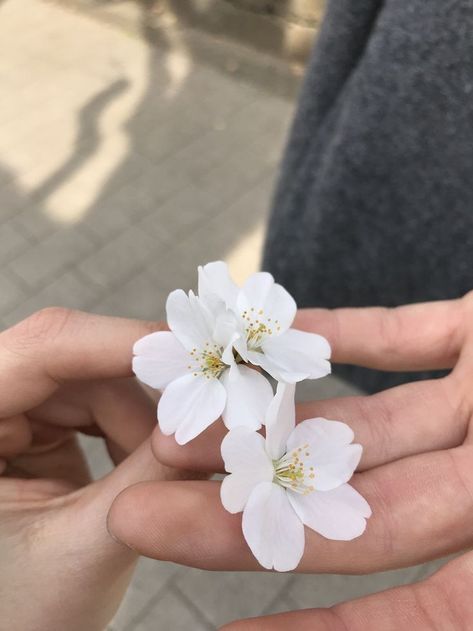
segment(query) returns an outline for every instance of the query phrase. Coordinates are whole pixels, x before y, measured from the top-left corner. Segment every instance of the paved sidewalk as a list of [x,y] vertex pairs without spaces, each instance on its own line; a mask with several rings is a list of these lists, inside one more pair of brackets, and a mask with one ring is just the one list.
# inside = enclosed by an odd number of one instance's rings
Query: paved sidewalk
[[[235,45],[184,32],[170,14],[162,16],[157,46],[150,45],[146,3],[111,3],[111,11],[134,11],[138,30],[115,25],[39,0],[29,0],[27,12],[21,0],[8,0],[0,5],[0,296],[0,323],[6,327],[40,308],[53,304],[117,315],[151,318],[162,317],[165,299],[169,289],[194,286],[196,264],[225,257],[238,280],[257,268],[267,211],[277,165],[295,99],[295,84],[290,69]],[[366,578],[205,573],[143,559],[124,604],[111,628],[115,631],[211,631],[230,619],[295,608],[325,605],[424,574],[425,568]],[[96,473],[107,470],[107,458],[93,441],[85,441]],[[349,392],[340,383],[330,379],[317,386],[320,396]],[[304,397],[315,394],[305,388]]]

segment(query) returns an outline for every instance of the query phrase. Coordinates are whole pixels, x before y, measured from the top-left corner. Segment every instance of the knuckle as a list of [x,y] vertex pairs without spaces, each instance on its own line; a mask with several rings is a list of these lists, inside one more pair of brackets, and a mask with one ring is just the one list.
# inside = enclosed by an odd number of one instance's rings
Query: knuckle
[[379,323],[379,335],[383,349],[383,353],[393,356],[398,353],[400,338],[403,332],[403,324],[400,309],[396,307],[392,308],[384,308],[382,307],[378,309],[380,314]]
[[73,318],[74,311],[61,307],[47,307],[36,312],[24,321],[25,327],[31,336],[38,337],[56,337],[64,328],[67,323]]
[[367,464],[366,459],[370,462],[369,466],[373,465],[373,459],[376,464],[385,462],[390,460],[393,449],[393,444],[392,437],[395,426],[395,420],[393,417],[393,411],[386,401],[385,393],[382,392],[364,397],[354,397],[351,401],[356,412],[359,418],[365,419],[364,427],[368,435],[366,442],[367,448],[364,450],[362,464]]
[[20,354],[37,346],[41,345],[46,341],[53,341],[75,317],[78,312],[62,307],[49,307],[40,310],[34,313],[13,327],[2,334],[4,345],[10,350]]
[[369,484],[362,491],[366,496],[371,506],[376,508],[373,517],[368,521],[372,539],[376,541],[379,547],[379,557],[375,559],[366,558],[366,571],[375,571],[380,562],[384,564],[386,560],[392,558],[395,553],[399,552],[399,539],[398,535],[400,524],[397,522],[396,517],[392,510],[392,503],[391,498],[394,492],[387,484],[375,478],[371,478]]

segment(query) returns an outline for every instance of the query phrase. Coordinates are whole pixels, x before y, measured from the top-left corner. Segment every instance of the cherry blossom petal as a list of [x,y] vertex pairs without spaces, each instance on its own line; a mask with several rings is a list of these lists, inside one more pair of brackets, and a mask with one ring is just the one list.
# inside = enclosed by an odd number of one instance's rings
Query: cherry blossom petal
[[275,379],[280,382],[290,383],[293,384],[303,380],[307,377],[305,373],[294,373],[286,371],[282,365],[272,359],[268,358],[264,353],[256,351],[246,351],[246,358],[241,354],[244,360],[262,368]]
[[189,371],[188,367],[190,358],[189,354],[171,332],[155,332],[142,338],[135,343],[133,350],[135,356],[132,364],[134,373],[139,380],[155,389],[163,389],[172,381],[184,375]]
[[327,491],[315,491],[306,495],[291,492],[287,492],[289,500],[295,511],[304,524],[328,539],[348,541],[361,535],[366,527],[366,520],[371,514],[371,510],[367,502],[354,488],[347,484],[343,484],[337,488]]
[[225,389],[218,379],[209,379],[203,376],[196,376],[189,374],[170,383],[163,392],[158,405],[158,419],[160,427],[164,434],[169,435],[176,432],[175,439],[180,444],[185,444],[194,438],[202,432],[221,415],[225,405],[226,397]]
[[314,379],[326,376],[332,371],[329,360],[331,353],[330,345],[326,339],[319,335],[293,329],[289,329],[281,335],[266,337],[261,346],[265,356],[265,362],[272,367],[266,370],[272,374],[272,371],[277,372],[282,380],[293,383],[305,379]]
[[264,422],[267,409],[273,397],[272,387],[266,378],[260,373],[253,369],[234,363],[222,376],[222,381],[227,392],[227,399],[225,408],[222,416],[225,424],[229,429],[243,425],[255,430],[259,429]]
[[274,569],[278,571],[290,571],[296,568],[303,554],[305,541],[303,524],[292,507],[285,490],[279,486],[270,482],[262,482],[253,490],[243,511],[242,526],[244,536],[253,554],[261,565],[267,569]]
[[179,289],[169,293],[166,305],[167,321],[170,328],[184,347],[190,352],[194,347],[200,349],[205,347],[206,342],[212,342],[213,323],[214,324],[212,315],[206,306],[190,291],[188,297],[183,290]]
[[317,490],[326,491],[337,487],[349,481],[359,463],[362,453],[362,446],[358,444],[350,444],[354,436],[352,430],[344,423],[319,418],[305,420],[297,425],[287,441],[287,447],[288,451],[308,444],[310,455],[305,461],[305,465],[314,467],[315,477],[313,484]]
[[350,444],[354,439],[354,432],[347,424],[339,421],[329,420],[322,418],[315,418],[311,419],[307,419],[296,425],[290,436],[288,437],[287,444],[288,450],[298,447],[302,444],[319,442],[323,450],[332,444],[336,444],[341,446]]
[[260,356],[260,353],[248,351],[246,337],[246,333],[244,329],[240,329],[238,336],[234,338],[233,345],[234,348],[243,360],[243,361],[252,363],[255,365],[260,365],[250,359],[251,354]]
[[[280,285],[275,283],[272,275],[266,272],[260,272],[249,277],[239,292],[237,299],[237,308],[240,315],[246,311],[249,317],[253,320],[257,319],[269,324],[275,336],[287,330],[293,322],[297,309],[296,303],[290,294]],[[268,318],[272,319],[268,322]]]
[[225,348],[232,344],[239,336],[239,324],[235,315],[231,310],[223,309],[216,315],[215,324],[213,332],[213,339],[221,347]]
[[222,503],[226,510],[232,513],[236,513],[242,511],[252,490],[260,483],[264,481],[271,481],[274,475],[274,471],[272,463],[265,451],[265,441],[261,435],[245,427],[238,427],[231,430],[224,439],[221,446],[221,450],[226,470],[231,473],[223,479],[221,490],[221,497]]
[[215,261],[198,267],[198,293],[200,298],[212,302],[212,296],[216,296],[223,301],[227,308],[234,309],[236,305],[236,300],[239,289],[230,276],[228,266],[225,262],[219,261]]
[[295,386],[282,383],[278,383],[276,394],[270,404],[267,411],[265,420],[266,430],[266,449],[271,459],[276,460],[280,458],[285,454],[287,440],[295,426]]

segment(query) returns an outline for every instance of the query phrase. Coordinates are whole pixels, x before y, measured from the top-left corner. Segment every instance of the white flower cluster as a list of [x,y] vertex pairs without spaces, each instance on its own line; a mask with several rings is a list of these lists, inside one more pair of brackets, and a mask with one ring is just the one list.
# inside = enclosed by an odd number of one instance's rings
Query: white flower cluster
[[[266,272],[253,274],[240,289],[232,280],[226,264],[219,261],[199,267],[198,294],[176,290],[169,295],[166,306],[169,332],[155,332],[141,339],[134,346],[133,370],[144,384],[163,391],[158,406],[158,420],[163,434],[174,434],[178,444],[184,444],[196,437],[221,416],[229,431],[222,443],[222,455],[228,475],[222,483],[221,496],[224,507],[231,513],[243,512],[243,534],[254,555],[263,567],[280,571],[292,570],[298,565],[304,550],[304,524],[329,539],[350,540],[362,534],[371,511],[363,497],[348,483],[360,460],[362,447],[353,443],[353,432],[345,423],[318,418],[306,420],[296,425],[294,397],[296,382],[323,377],[330,373],[330,345],[324,337],[290,328],[296,314],[296,303],[287,291]],[[278,381],[276,395],[263,371]],[[265,424],[265,438],[257,431]]]

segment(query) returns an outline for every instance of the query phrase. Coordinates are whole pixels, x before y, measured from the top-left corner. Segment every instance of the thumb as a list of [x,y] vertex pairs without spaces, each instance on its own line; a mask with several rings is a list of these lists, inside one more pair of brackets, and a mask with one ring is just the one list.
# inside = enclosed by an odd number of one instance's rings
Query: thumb
[[93,541],[100,548],[103,562],[109,556],[113,565],[123,557],[125,562],[137,555],[114,538],[109,532],[107,525],[108,513],[113,502],[120,493],[131,486],[140,482],[153,481],[168,481],[193,478],[202,475],[164,465],[157,460],[152,451],[149,438],[108,475],[85,488],[75,504],[75,516],[82,515],[89,535],[89,541]]

